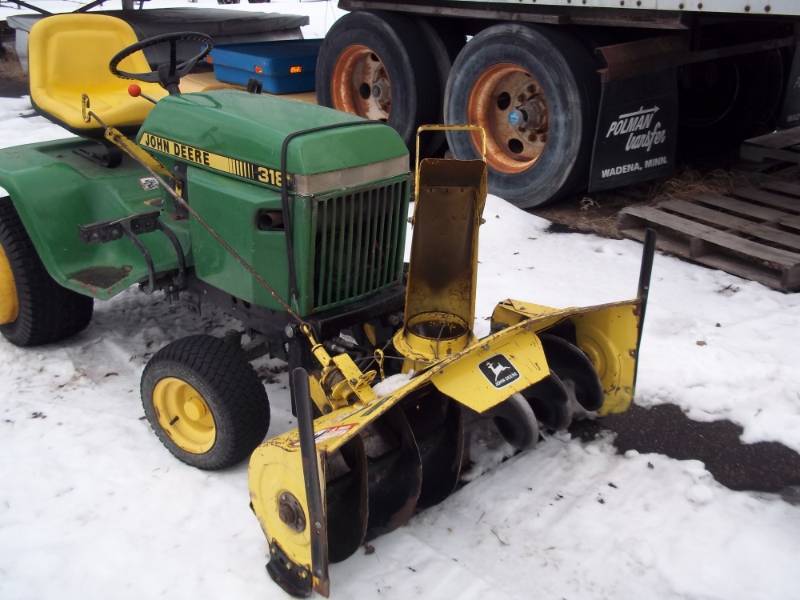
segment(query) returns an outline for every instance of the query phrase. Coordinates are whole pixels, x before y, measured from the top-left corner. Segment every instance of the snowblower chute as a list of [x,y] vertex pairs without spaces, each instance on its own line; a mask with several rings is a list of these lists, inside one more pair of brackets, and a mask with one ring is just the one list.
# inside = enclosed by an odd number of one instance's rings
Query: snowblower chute
[[[646,246],[638,298],[629,301],[590,307],[558,309],[512,300],[499,302],[492,317],[492,334],[478,341],[472,330],[475,315],[478,233],[486,195],[486,166],[483,160],[425,159],[418,165],[413,233],[403,326],[392,336],[390,346],[375,352],[376,369],[363,372],[347,354],[329,355],[310,329],[301,326],[321,367],[310,373],[298,367],[290,375],[299,428],[268,440],[252,454],[249,470],[251,503],[269,542],[268,572],[279,585],[292,595],[329,594],[328,565],[354,553],[364,541],[403,525],[417,510],[441,501],[456,488],[465,461],[465,424],[484,418],[493,420],[503,438],[518,450],[529,448],[539,440],[539,423],[549,429],[565,428],[574,414],[623,412],[633,399],[637,355],[653,249],[652,239]],[[384,359],[394,358],[400,369],[373,389],[372,381],[384,377]]]

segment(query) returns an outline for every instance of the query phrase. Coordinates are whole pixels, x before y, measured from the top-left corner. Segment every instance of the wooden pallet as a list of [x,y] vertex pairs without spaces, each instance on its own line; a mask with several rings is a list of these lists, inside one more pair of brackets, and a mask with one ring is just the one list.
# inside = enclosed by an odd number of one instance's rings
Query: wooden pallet
[[755,162],[774,160],[800,165],[800,127],[795,127],[752,138],[744,141],[740,149],[740,155],[742,159]]
[[653,228],[659,233],[658,248],[695,262],[753,280],[782,291],[800,291],[800,185],[770,178],[757,187],[743,187],[728,195],[700,193],[685,197],[666,200],[651,206],[633,206],[623,209],[618,216],[618,230],[625,236],[643,241],[646,228]]

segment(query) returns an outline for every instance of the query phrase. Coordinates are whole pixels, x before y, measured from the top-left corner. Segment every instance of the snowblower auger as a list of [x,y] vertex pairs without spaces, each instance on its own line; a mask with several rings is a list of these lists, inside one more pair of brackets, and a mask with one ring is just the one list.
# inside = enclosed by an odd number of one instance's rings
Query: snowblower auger
[[[654,249],[652,235],[646,243],[637,299],[591,307],[558,309],[512,300],[499,302],[492,317],[492,334],[477,341],[471,327],[474,321],[478,234],[486,193],[486,168],[483,160],[425,159],[417,167],[416,204],[403,327],[394,334],[390,349],[402,363],[401,371],[374,388],[371,381],[383,375],[383,350],[376,350],[377,371],[363,372],[346,353],[331,357],[308,328],[301,327],[321,368],[311,373],[300,367],[291,372],[291,387],[299,427],[266,441],[251,456],[249,471],[251,505],[269,541],[268,573],[285,590],[293,595],[329,594],[328,565],[352,555],[367,540],[404,524],[418,509],[440,502],[456,489],[465,459],[465,416],[492,418],[503,438],[520,451],[535,444],[539,436],[538,421],[551,430],[566,427],[573,416],[595,411],[600,414],[624,411],[633,399],[637,357]],[[480,134],[478,127],[458,126]],[[429,125],[419,131],[443,128]]]

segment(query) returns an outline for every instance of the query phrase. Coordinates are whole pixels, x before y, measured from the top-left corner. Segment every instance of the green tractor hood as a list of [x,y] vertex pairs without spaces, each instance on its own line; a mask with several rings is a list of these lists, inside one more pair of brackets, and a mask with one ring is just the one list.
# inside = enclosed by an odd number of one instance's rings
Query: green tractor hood
[[389,128],[371,124],[358,117],[330,109],[264,95],[251,94],[236,90],[216,90],[163,98],[153,109],[140,130],[137,141],[167,163],[178,161],[275,187],[280,187],[279,173],[282,145],[287,136],[299,131],[345,123],[362,122],[363,126],[342,127],[301,136],[293,140],[287,150],[287,173],[291,175],[308,175],[345,170],[407,156],[407,150],[401,139]]

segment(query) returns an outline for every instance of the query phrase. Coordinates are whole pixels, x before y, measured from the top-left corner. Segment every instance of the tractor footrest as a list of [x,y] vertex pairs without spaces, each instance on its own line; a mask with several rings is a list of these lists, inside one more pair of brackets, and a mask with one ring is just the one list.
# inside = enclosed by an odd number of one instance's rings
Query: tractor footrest
[[146,213],[141,213],[114,220],[79,226],[79,236],[83,242],[91,244],[100,244],[118,240],[129,234],[139,235],[159,230],[159,222],[160,210]]
[[109,290],[129,275],[132,269],[130,265],[126,265],[121,267],[107,266],[97,266],[88,268],[72,274],[68,277],[72,280],[83,286],[93,289]]

